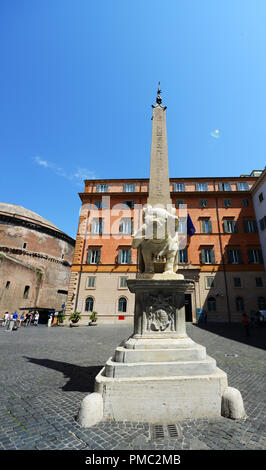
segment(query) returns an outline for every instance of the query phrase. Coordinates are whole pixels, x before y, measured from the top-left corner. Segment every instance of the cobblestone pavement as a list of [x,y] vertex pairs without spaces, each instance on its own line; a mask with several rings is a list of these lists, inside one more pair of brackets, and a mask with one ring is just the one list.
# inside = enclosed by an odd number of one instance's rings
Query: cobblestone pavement
[[228,374],[229,385],[240,390],[244,401],[247,417],[243,420],[232,420],[224,418],[179,421],[172,427],[165,426],[160,429],[146,423],[104,422],[87,429],[81,428],[75,420],[81,401],[88,393],[93,391],[93,379],[120,342],[131,334],[133,327],[124,325],[118,327],[101,325],[97,327],[61,328],[49,328],[45,326],[21,328],[16,331],[8,332],[0,326],[0,449],[38,449],[127,450],[160,450],[190,449],[194,450],[209,449],[215,450],[224,449],[265,449],[266,435],[264,419],[265,389],[265,364],[266,328],[252,328],[250,338],[246,338],[241,325],[208,325],[201,327],[188,323],[187,332],[194,341],[207,347],[207,353],[216,359],[217,365]]

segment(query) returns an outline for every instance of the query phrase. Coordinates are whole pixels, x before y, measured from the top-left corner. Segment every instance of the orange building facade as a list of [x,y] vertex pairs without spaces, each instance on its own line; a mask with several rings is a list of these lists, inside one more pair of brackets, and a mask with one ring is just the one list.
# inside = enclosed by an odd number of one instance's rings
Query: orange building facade
[[[170,178],[171,199],[178,216],[181,207],[186,207],[196,230],[195,234],[187,239],[187,244],[179,253],[179,270],[188,279],[192,279],[194,286],[186,295],[186,321],[196,321],[204,310],[207,314],[208,321],[240,321],[244,312],[249,314],[266,308],[265,288],[266,284],[265,271],[252,199],[251,189],[258,177],[252,176],[205,178]],[[142,224],[143,206],[147,203],[149,179],[106,179],[104,180],[86,180],[84,192],[80,194],[82,204],[71,275],[66,311],[67,315],[74,311],[81,312],[83,324],[88,324],[91,311],[97,311],[99,322],[123,323],[133,322],[134,308],[134,295],[129,292],[125,280],[135,277],[138,270],[137,259],[137,251],[131,248],[133,234]]]

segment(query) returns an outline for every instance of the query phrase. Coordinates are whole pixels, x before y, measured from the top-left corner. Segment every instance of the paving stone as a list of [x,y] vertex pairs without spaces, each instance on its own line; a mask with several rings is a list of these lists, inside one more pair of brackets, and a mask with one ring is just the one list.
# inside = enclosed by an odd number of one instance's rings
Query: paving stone
[[[265,329],[253,329],[249,340],[244,337],[242,325],[208,324],[203,327],[187,324],[188,335],[196,342],[206,347],[208,355],[216,359],[217,365],[228,374],[229,385],[240,390],[242,394],[247,415],[247,419],[234,421],[224,418],[181,421],[177,423],[181,438],[171,439],[166,435],[164,439],[154,440],[148,423],[110,422],[102,422],[88,429],[81,428],[75,420],[82,400],[87,394],[93,391],[93,379],[120,342],[132,334],[132,327],[124,325],[117,327],[110,325],[100,325],[96,332],[83,326],[74,332],[69,328],[48,328],[40,324],[38,329],[18,329],[16,336],[6,335],[0,327],[0,343],[2,347],[0,358],[0,449],[52,449],[56,450],[73,449],[95,450],[110,449],[132,450],[219,449],[231,450],[244,449],[265,449],[266,444],[264,392],[265,374]],[[229,353],[235,353],[237,357],[225,357]]]

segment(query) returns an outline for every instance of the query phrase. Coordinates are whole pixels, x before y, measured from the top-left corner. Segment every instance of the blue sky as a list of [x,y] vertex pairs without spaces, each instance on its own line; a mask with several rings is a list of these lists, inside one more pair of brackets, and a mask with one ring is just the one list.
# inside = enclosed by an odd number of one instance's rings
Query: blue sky
[[161,82],[163,105],[167,105],[167,124],[170,177],[225,176],[237,176],[265,167],[266,79],[266,1],[243,0],[111,0],[0,0],[0,49],[1,53],[0,104],[1,201],[22,205],[50,220],[71,236],[76,236],[80,202],[78,195],[83,189],[83,178],[120,178],[149,177],[152,112],[151,104],[155,103],[157,84]]

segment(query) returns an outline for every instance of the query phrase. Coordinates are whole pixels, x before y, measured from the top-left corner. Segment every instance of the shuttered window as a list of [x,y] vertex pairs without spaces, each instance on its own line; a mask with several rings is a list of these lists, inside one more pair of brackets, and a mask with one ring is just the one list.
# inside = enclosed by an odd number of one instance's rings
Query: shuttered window
[[215,259],[214,250],[212,249],[202,249],[201,252],[201,263],[204,264],[215,264]]
[[130,264],[131,262],[131,249],[119,249],[118,254],[118,264]]

